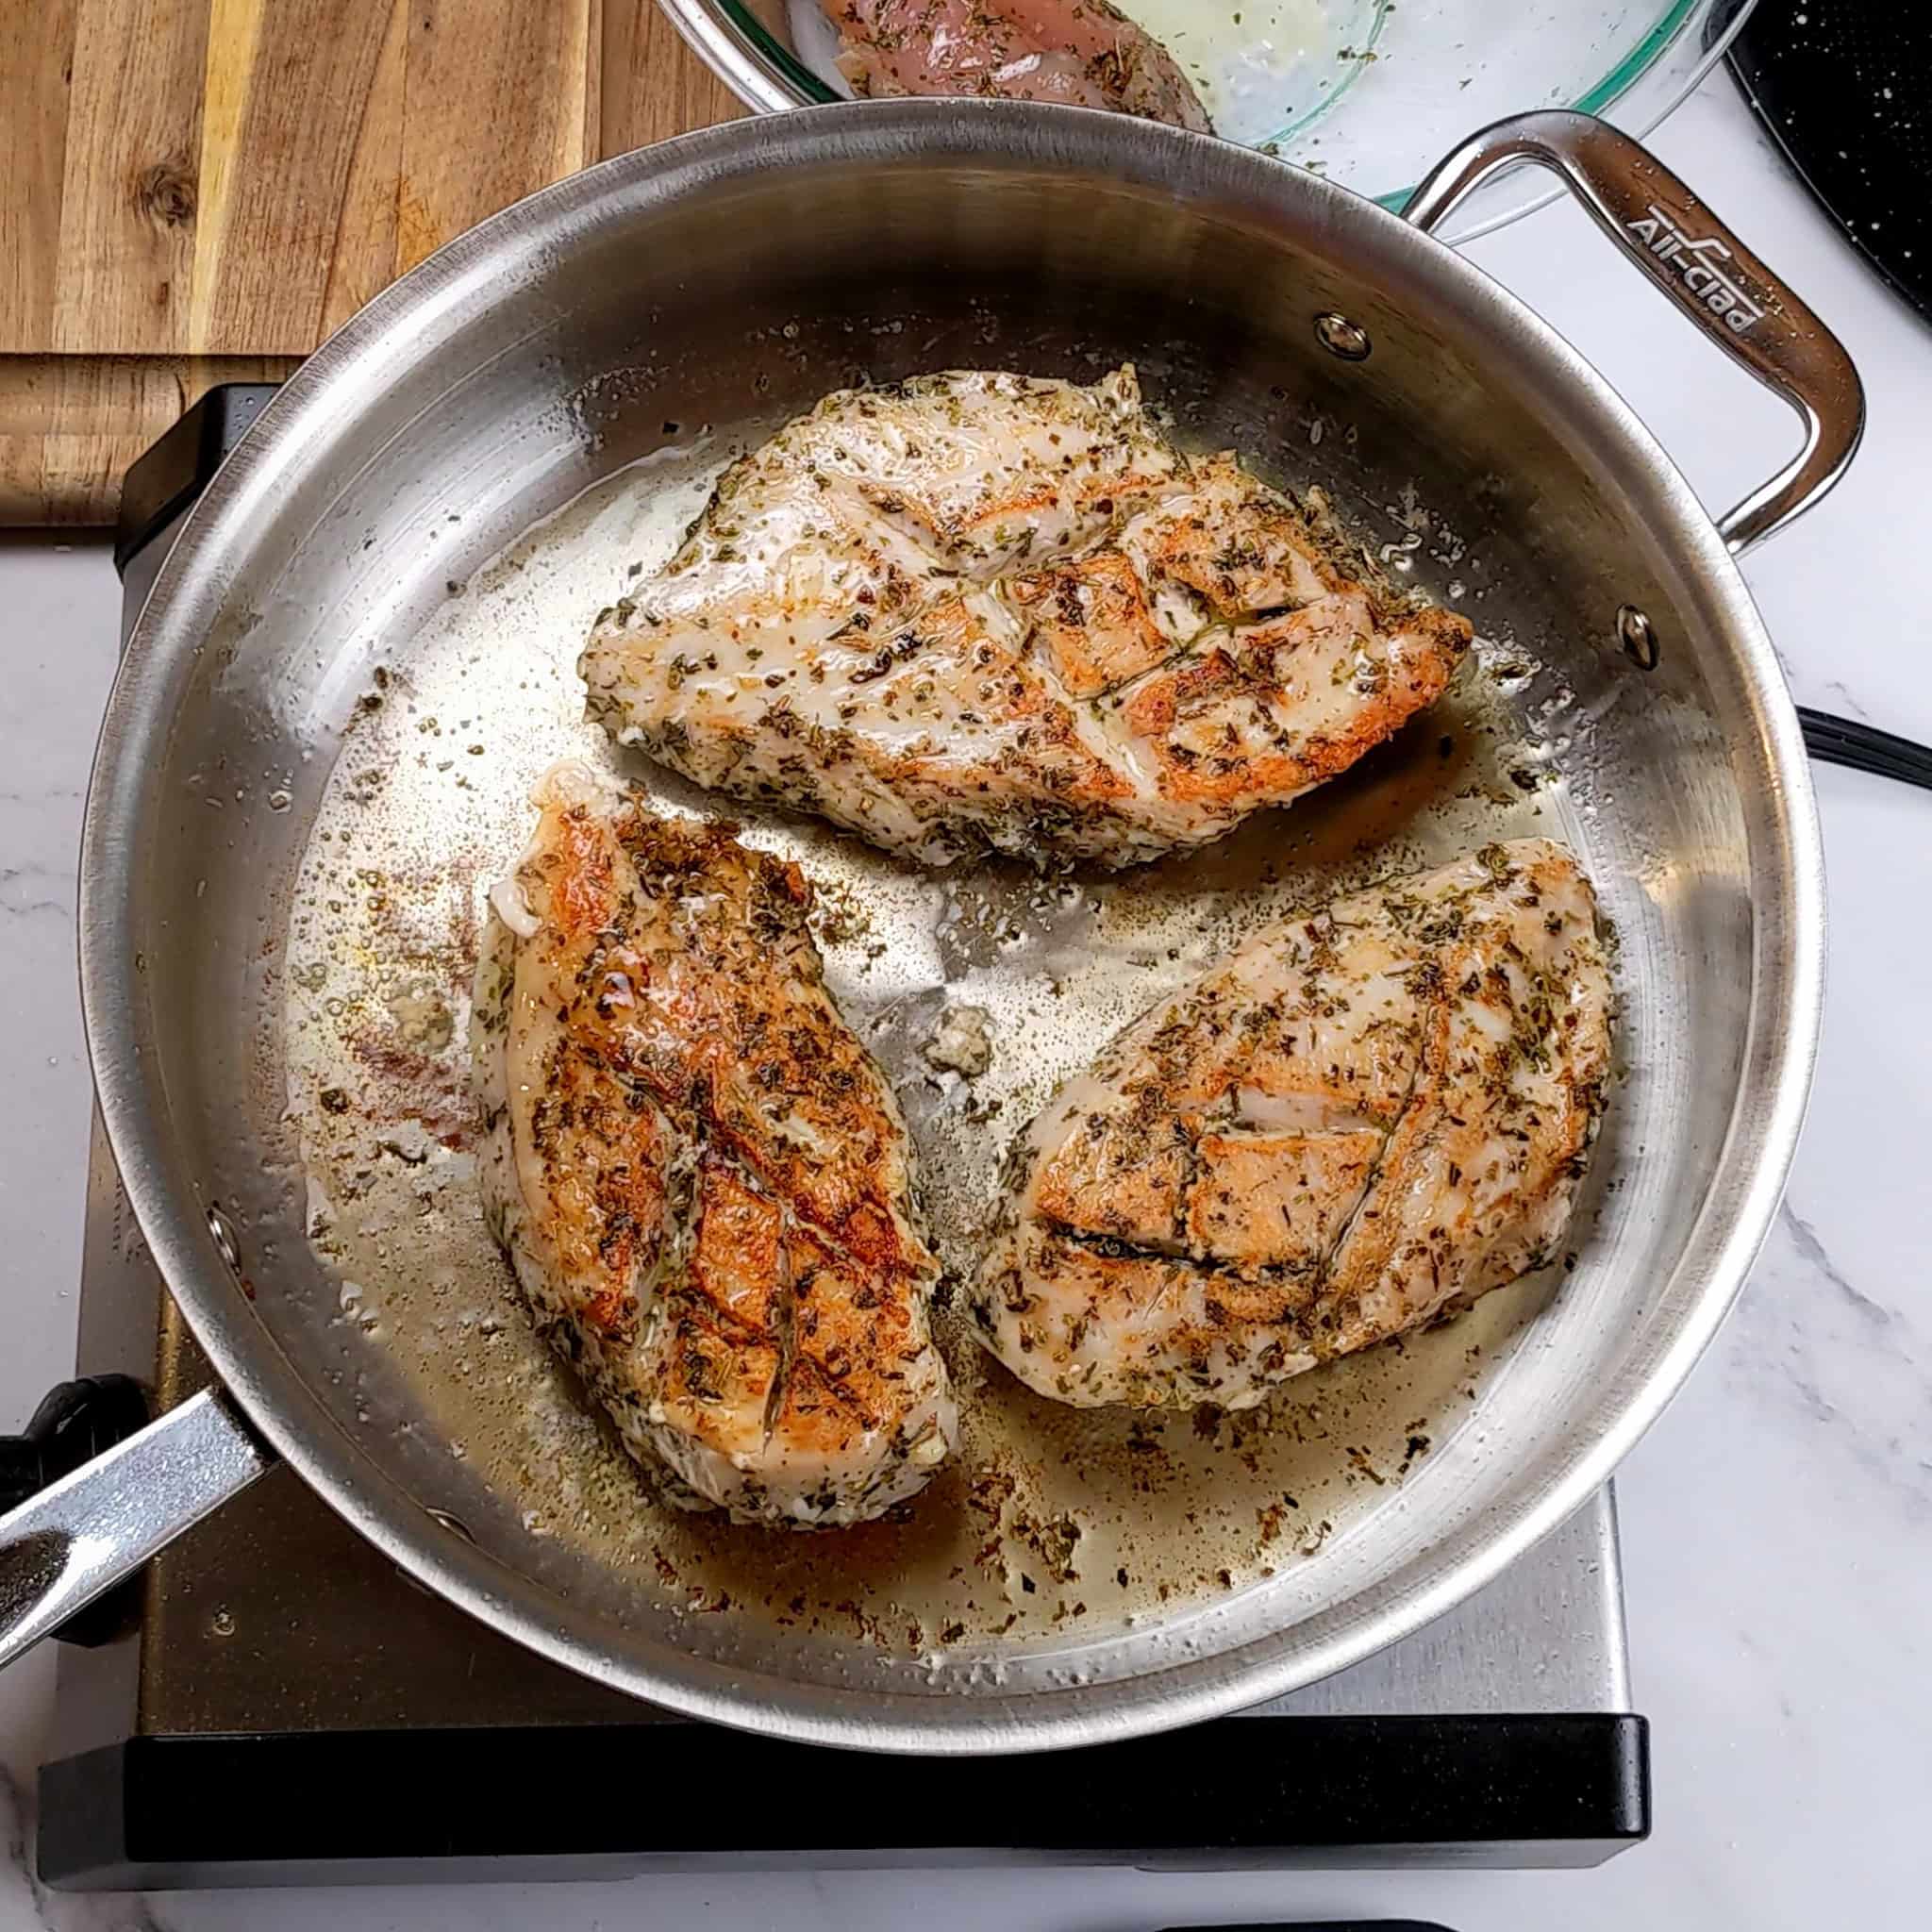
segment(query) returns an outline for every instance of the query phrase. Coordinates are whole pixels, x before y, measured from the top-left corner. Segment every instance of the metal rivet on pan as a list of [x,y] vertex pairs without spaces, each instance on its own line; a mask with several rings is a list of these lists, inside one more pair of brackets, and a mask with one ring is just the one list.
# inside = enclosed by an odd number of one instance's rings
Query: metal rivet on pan
[[1372,353],[1372,342],[1367,331],[1357,324],[1338,312],[1328,311],[1315,317],[1314,327],[1318,339],[1330,353],[1344,360],[1364,361]]
[[1647,671],[1655,669],[1658,660],[1658,644],[1655,628],[1646,614],[1638,608],[1626,604],[1619,608],[1617,615],[1617,631],[1624,652],[1641,668]]
[[209,1205],[206,1214],[207,1225],[219,1254],[231,1272],[240,1276],[242,1268],[239,1241],[232,1224],[218,1205]]

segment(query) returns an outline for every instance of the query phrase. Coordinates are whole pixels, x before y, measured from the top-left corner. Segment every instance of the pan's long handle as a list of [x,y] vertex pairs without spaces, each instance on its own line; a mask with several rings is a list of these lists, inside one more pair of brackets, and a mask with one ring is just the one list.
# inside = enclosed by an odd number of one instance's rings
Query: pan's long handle
[[1632,260],[1716,343],[1798,410],[1806,428],[1804,446],[1791,463],[1722,519],[1719,530],[1735,555],[1779,530],[1823,498],[1847,468],[1862,438],[1866,411],[1862,385],[1847,352],[1818,317],[1679,180],[1636,142],[1603,121],[1573,111],[1548,109],[1505,120],[1481,132],[1443,160],[1412,195],[1405,218],[1424,231],[1435,231],[1460,201],[1502,171],[1529,161],[1552,170]]
[[13,1660],[272,1467],[276,1458],[221,1391],[204,1391],[0,1517],[0,1669]]

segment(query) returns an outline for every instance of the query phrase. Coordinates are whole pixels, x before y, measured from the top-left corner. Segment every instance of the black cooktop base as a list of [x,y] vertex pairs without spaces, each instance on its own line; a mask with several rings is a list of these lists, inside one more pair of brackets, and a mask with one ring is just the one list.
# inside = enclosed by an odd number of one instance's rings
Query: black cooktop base
[[[698,1724],[619,1724],[247,1736],[142,1737],[45,1766],[38,1864],[47,1885],[73,1890],[608,1875],[649,1869],[1102,1864],[1174,1870],[1401,1865],[1592,1866],[1647,1836],[1650,1820],[1647,1724],[1640,1715],[1545,1714],[1448,1717],[1240,1717],[1087,1751],[986,1759],[848,1756],[828,1773],[824,1752]],[[728,1790],[759,1794],[755,1806],[719,1802]]]

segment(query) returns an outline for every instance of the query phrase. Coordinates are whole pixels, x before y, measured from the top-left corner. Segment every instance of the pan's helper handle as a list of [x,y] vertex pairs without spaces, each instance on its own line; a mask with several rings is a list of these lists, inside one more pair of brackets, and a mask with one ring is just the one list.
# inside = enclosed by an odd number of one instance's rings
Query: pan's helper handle
[[201,1391],[0,1517],[0,1668],[4,1668],[273,1466],[276,1457],[221,1391]]
[[1548,110],[1505,120],[1479,133],[1441,163],[1411,197],[1405,217],[1423,231],[1435,231],[1461,201],[1506,169],[1528,162],[1553,170],[1606,232],[1705,334],[1795,408],[1806,425],[1805,445],[1791,463],[1721,520],[1719,530],[1733,554],[1740,554],[1801,515],[1827,493],[1853,459],[1864,431],[1863,387],[1848,353],[1816,315],[1681,182],[1639,143],[1603,121],[1573,111]]

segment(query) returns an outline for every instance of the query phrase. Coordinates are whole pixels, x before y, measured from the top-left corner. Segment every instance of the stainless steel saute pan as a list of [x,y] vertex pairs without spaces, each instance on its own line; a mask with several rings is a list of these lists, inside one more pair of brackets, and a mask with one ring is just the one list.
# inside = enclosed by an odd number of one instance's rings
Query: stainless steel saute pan
[[[1043,107],[927,101],[837,108],[739,124],[608,162],[486,222],[383,295],[308,362],[214,481],[166,562],[113,691],[87,811],[81,896],[82,989],[100,1103],[142,1233],[221,1381],[0,1523],[0,1650],[13,1655],[280,1457],[415,1578],[529,1647],[641,1698],[769,1734],[894,1750],[988,1752],[1114,1738],[1236,1709],[1346,1665],[1473,1591],[1600,1484],[1683,1377],[1738,1291],[1771,1218],[1798,1133],[1817,1032],[1824,940],[1820,851],[1796,721],[1733,557],[1815,502],[1852,457],[1862,418],[1857,378],[1830,334],[1679,182],[1622,136],[1576,115],[1534,115],[1480,135],[1424,185],[1407,220],[1256,154],[1131,121]],[[1087,375],[1129,359],[1185,442],[1236,446],[1292,485],[1323,485],[1381,560],[1472,615],[1482,659],[1444,707],[1343,781],[1205,854],[1116,880],[920,874],[791,821],[754,818],[748,836],[795,851],[825,888],[833,983],[908,1097],[942,1246],[968,1259],[1004,1139],[1099,1038],[1256,919],[1331,882],[1539,826],[1573,841],[1618,932],[1622,1071],[1568,1266],[1493,1296],[1462,1322],[1294,1384],[1257,1420],[1170,1424],[1030,1407],[991,1369],[961,1368],[991,1433],[897,1525],[796,1538],[668,1519],[540,1351],[476,1224],[461,1062],[462,991],[483,886],[525,835],[529,778],[560,753],[613,757],[581,723],[575,644],[726,455],[841,384],[961,364]],[[1785,472],[1715,525],[1651,436],[1568,344],[1429,233],[1488,175],[1524,160],[1554,168],[1646,277],[1804,417],[1804,449]],[[919,1041],[951,996],[992,1006],[1000,1051],[983,1086],[933,1074]],[[704,801],[633,766],[674,808]]]

